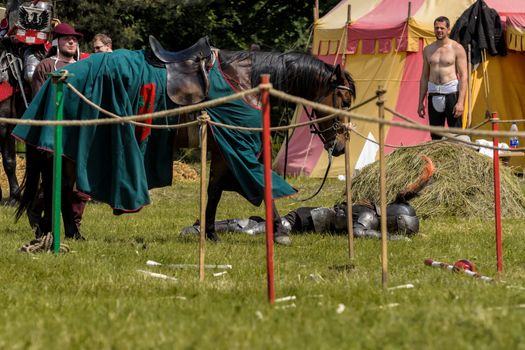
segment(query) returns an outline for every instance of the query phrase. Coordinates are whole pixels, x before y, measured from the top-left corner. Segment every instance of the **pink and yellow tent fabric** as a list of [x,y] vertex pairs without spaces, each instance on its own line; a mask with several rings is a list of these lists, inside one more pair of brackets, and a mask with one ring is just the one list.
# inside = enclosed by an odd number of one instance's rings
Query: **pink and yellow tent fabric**
[[[356,104],[375,95],[379,85],[386,89],[385,105],[421,124],[428,125],[428,120],[419,118],[417,114],[419,83],[422,67],[422,51],[424,46],[434,41],[433,22],[437,16],[447,16],[451,21],[451,26],[476,0],[343,0],[327,14],[314,23],[313,53],[326,62],[333,64],[340,63],[352,74],[356,82],[357,94]],[[471,74],[472,126],[484,121],[486,109],[497,111],[501,119],[520,119],[525,117],[525,81],[525,1],[511,0],[485,0],[486,4],[497,11],[505,28],[508,55],[490,57]],[[320,141],[305,128],[295,130],[290,139],[287,166],[287,174],[300,174],[318,177],[323,176],[327,165],[327,156]],[[351,166],[358,169],[377,158],[377,145],[354,134],[351,140]],[[429,133],[393,127],[387,130],[386,143],[393,145],[414,145],[430,140]],[[359,133],[373,140],[378,140],[377,124],[369,122],[355,122]],[[344,156],[335,159],[328,176],[344,174]],[[356,113],[377,117],[377,107],[374,102],[357,109]],[[282,172],[284,168],[284,147],[279,153],[276,160],[276,168]],[[387,112],[386,117],[391,120],[401,120]],[[302,121],[306,116],[298,111],[297,119]],[[488,85],[483,73],[484,68],[488,77]],[[394,151],[393,147],[386,147],[387,152]],[[489,94],[486,99],[487,86]]]

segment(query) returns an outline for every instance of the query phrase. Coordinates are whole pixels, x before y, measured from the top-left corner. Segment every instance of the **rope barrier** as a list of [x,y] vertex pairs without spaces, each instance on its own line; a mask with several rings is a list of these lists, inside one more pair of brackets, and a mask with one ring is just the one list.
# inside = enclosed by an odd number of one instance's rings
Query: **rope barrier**
[[[129,123],[154,129],[175,129],[199,125],[205,122],[215,126],[244,131],[262,132],[262,128],[252,128],[230,125],[212,121],[209,117],[188,122],[169,125],[153,125],[140,122],[149,119],[155,119],[186,114],[217,106],[227,102],[243,98],[248,95],[258,94],[263,89],[269,89],[270,95],[285,101],[303,105],[329,115],[309,121],[271,128],[270,131],[282,131],[307,126],[345,116],[349,117],[353,120],[376,123],[385,125],[429,132],[446,136],[450,134],[487,137],[509,137],[513,136],[525,137],[525,132],[475,130],[491,120],[486,120],[471,129],[451,128],[436,126],[429,126],[416,123],[408,117],[385,106],[385,110],[400,118],[406,122],[399,122],[387,120],[378,120],[377,118],[350,112],[377,99],[377,96],[373,96],[346,110],[338,109],[320,103],[314,102],[273,89],[272,84],[261,84],[257,87],[240,92],[236,94],[189,106],[178,107],[174,109],[144,114],[123,117],[106,110],[92,102],[72,85],[66,81],[65,85],[83,101],[101,113],[110,117],[109,119],[63,120],[64,121],[16,119],[0,117],[0,123],[39,126],[87,126]],[[489,146],[484,146],[464,140],[450,138],[449,141],[460,142],[473,146],[494,149]],[[372,142],[377,143],[358,132],[354,127],[349,127],[352,132],[359,136]],[[525,122],[525,118],[516,120],[499,120],[500,123]],[[396,148],[404,148],[417,147],[417,145],[403,146],[385,144],[385,146]],[[495,148],[511,152],[525,151],[525,148],[515,148],[511,149]]]
[[[447,137],[456,142],[463,143],[471,146],[478,147],[483,147],[489,149],[496,150],[500,150],[512,152],[525,151],[525,148],[505,148],[481,145],[477,143],[452,137],[448,137],[450,136],[452,130],[454,134],[456,130],[465,130],[467,129],[453,128],[448,128],[449,131],[444,133],[436,132],[441,136]],[[385,106],[385,110],[386,110],[395,115],[400,116],[404,118],[409,118],[404,116],[397,112]],[[488,136],[495,136],[499,135],[499,133],[491,132]],[[459,134],[469,136],[471,133],[458,133]],[[482,123],[482,124],[493,121],[490,118],[488,121]],[[477,136],[476,132],[473,132],[472,135]],[[499,124],[499,118],[498,121]]]

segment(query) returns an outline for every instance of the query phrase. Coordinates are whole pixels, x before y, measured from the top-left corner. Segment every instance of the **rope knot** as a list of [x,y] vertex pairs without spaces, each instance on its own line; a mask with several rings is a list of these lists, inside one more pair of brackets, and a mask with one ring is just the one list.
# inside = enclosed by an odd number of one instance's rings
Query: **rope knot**
[[265,84],[261,83],[262,84],[259,84],[260,89],[269,89],[269,90],[273,88],[273,85],[270,83]]
[[199,125],[206,124],[210,121],[211,121],[211,119],[207,113],[203,113],[197,117],[197,120]]

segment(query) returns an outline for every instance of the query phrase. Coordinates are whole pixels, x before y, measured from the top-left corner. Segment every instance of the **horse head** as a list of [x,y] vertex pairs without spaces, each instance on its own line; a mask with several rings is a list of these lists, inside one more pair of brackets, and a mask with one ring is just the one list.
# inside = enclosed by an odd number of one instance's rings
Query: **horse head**
[[[333,66],[326,64],[327,68],[333,72],[330,77],[327,91],[323,95],[320,99],[320,102],[331,107],[344,110],[350,108],[352,102],[355,97],[355,84],[353,79],[350,74],[339,65]],[[317,128],[316,132],[324,143],[324,147],[331,155],[336,156],[342,155],[345,151],[345,147],[346,141],[345,136],[341,127],[342,117],[338,117],[317,123]],[[320,118],[327,117],[329,114],[314,110],[316,118]]]

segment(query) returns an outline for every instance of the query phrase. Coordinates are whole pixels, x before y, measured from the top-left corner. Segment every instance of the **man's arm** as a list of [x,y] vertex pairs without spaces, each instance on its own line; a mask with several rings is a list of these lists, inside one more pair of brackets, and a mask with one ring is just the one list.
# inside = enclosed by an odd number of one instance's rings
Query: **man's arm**
[[426,47],[423,51],[423,65],[422,74],[420,79],[419,100],[418,109],[418,113],[419,117],[424,118],[425,114],[425,104],[424,104],[427,93],[430,68],[430,67],[426,57]]
[[454,117],[458,118],[462,116],[464,111],[464,106],[468,80],[467,64],[467,60],[466,53],[462,45],[456,42],[456,69],[459,82],[459,90],[458,99],[453,111]]

